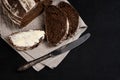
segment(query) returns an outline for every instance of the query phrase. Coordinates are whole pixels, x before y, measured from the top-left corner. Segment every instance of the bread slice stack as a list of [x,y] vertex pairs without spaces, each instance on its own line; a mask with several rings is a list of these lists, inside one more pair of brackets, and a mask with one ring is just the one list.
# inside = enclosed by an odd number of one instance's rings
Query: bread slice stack
[[45,27],[46,37],[49,44],[56,45],[60,43],[64,40],[70,38],[68,37],[72,37],[75,33],[78,27],[79,19],[79,15],[77,11],[69,4],[65,2],[61,1],[63,2],[60,2],[57,6],[51,5],[47,7],[46,6],[45,13],[46,14],[45,18],[46,16],[45,21]]

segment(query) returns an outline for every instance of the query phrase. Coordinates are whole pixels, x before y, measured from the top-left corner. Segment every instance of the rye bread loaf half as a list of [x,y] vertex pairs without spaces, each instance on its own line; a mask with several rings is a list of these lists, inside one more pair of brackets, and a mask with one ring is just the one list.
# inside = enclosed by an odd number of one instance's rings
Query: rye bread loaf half
[[64,38],[66,36],[67,26],[67,18],[61,10],[57,7],[53,5],[50,5],[46,7],[45,10],[45,27],[46,37],[49,44],[56,45],[60,43]]
[[35,18],[40,15],[43,11],[43,9],[44,5],[48,5],[51,4],[51,0],[41,0],[43,1],[39,0],[0,0],[2,1],[3,9],[5,12],[5,13],[12,21],[13,22],[18,25],[19,25],[20,28],[24,27],[28,24]]
[[45,37],[45,32],[40,30],[27,30],[29,31],[18,32],[11,34],[8,38],[9,43],[10,41],[10,45],[11,43],[13,47],[20,51],[29,50],[27,49],[32,49],[38,46],[41,41],[43,41],[43,40]]
[[73,36],[76,31],[78,27],[79,19],[79,14],[75,8],[73,7],[71,7],[73,6],[63,1],[61,1],[58,5],[58,6],[61,10],[63,13],[64,11],[64,13],[67,17],[69,23],[69,27],[68,36],[69,37]]

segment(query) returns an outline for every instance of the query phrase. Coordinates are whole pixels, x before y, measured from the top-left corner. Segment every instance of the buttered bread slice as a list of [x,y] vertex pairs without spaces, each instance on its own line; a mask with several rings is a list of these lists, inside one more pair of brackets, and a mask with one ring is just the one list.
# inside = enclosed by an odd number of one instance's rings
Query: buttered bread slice
[[14,33],[13,34],[9,36],[9,40],[12,45],[18,50],[24,50],[31,49],[37,47],[40,42],[45,38],[45,32],[40,30],[31,30],[27,31]]

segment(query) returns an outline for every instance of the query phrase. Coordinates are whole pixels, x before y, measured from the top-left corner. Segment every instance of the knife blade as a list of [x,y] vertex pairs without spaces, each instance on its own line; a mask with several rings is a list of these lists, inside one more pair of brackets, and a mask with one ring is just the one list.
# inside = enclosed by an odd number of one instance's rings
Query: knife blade
[[23,71],[30,68],[31,67],[40,62],[51,57],[54,57],[63,53],[69,50],[71,50],[77,47],[83,43],[90,37],[90,33],[88,33],[84,35],[76,40],[61,47],[45,55],[41,57],[31,61],[22,66],[18,68],[18,71]]

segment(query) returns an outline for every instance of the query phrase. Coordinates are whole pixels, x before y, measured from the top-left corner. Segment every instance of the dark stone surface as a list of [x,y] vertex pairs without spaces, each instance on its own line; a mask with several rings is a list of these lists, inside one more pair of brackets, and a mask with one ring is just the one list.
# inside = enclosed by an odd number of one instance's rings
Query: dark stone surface
[[88,40],[83,44],[70,52],[70,53],[58,67],[53,70],[50,69],[46,67],[46,68],[39,72],[34,71],[32,68],[26,71],[22,72],[17,72],[16,70],[21,64],[25,62],[25,60],[21,57],[1,39],[0,40],[0,80],[120,80],[120,30],[120,0],[69,0],[72,5],[76,8],[85,22],[89,27],[85,33],[90,32],[92,35],[90,39]]

